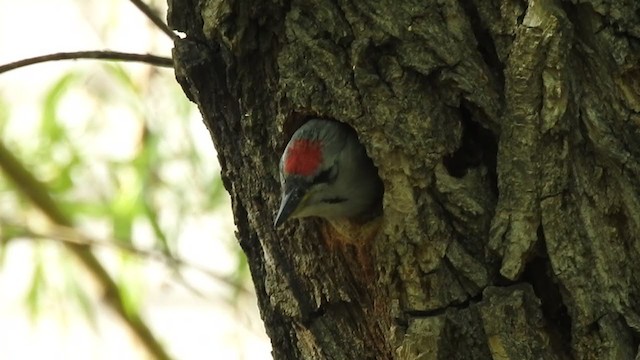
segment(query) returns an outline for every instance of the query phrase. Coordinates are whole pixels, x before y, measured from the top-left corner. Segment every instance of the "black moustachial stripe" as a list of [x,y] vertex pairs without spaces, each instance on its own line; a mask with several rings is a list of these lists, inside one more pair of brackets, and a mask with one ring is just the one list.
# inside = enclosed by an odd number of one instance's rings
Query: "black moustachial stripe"
[[347,199],[345,198],[335,197],[337,198],[333,198],[323,199],[322,201],[327,203],[334,204],[335,204],[347,201]]

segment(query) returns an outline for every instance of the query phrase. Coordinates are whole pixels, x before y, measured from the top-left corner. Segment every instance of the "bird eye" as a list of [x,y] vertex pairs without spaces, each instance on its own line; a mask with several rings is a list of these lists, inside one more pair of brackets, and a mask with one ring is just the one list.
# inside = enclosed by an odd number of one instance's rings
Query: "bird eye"
[[325,170],[324,170],[317,175],[314,182],[317,183],[329,183],[327,184],[333,183],[337,176],[337,166],[334,165],[329,168]]

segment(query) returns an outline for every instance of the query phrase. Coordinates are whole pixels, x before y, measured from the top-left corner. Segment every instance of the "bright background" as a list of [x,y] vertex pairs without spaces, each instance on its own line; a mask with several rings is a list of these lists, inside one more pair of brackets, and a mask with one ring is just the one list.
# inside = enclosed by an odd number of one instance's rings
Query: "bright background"
[[[188,102],[175,80],[172,70],[140,64],[82,60],[49,62],[0,74],[0,140],[24,163],[25,167],[48,185],[53,196],[70,208],[80,232],[107,244],[116,240],[163,257],[169,247],[171,255],[189,264],[178,269],[148,256],[135,256],[112,245],[97,247],[96,253],[162,343],[176,359],[270,359],[270,345],[261,322],[245,262],[236,243],[228,196],[221,187],[216,153],[195,106]],[[145,359],[146,354],[117,316],[102,301],[94,283],[58,241],[47,238],[47,220],[22,197],[0,171],[0,315],[0,358],[5,359]],[[0,64],[55,52],[105,49],[170,56],[172,42],[126,0],[0,0]],[[40,239],[8,232],[8,228],[45,235]],[[150,4],[164,17],[166,6],[162,0]],[[139,205],[142,198],[150,208]]]

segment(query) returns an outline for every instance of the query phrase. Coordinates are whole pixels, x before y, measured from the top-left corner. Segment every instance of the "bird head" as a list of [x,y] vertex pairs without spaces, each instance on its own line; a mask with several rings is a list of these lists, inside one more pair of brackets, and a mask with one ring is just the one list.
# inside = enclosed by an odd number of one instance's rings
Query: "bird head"
[[368,197],[375,197],[374,191],[380,191],[380,183],[375,166],[367,156],[363,146],[359,143],[355,131],[344,124],[330,120],[314,119],[308,121],[295,132],[286,147],[280,161],[280,178],[282,193],[281,204],[273,225],[277,227],[290,218],[313,216],[328,218],[354,216],[361,212],[372,203]]

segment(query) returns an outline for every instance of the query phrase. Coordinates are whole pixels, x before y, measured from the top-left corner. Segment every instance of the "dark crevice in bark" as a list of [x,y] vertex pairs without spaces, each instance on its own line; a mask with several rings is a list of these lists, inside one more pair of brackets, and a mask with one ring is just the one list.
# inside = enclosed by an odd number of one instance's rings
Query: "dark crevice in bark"
[[455,152],[443,158],[443,164],[451,176],[461,178],[465,176],[469,168],[474,168],[479,166],[483,166],[487,169],[492,191],[498,197],[497,174],[497,140],[494,134],[490,130],[486,129],[479,123],[473,120],[472,114],[464,102],[459,109],[461,117],[463,129],[462,137],[460,147]]
[[559,286],[554,277],[550,261],[546,255],[547,251],[544,239],[544,231],[541,225],[538,229],[538,256],[530,260],[525,267],[522,275],[521,280],[530,283],[533,289],[535,294],[541,302],[541,308],[553,346],[561,349],[564,354],[571,354],[571,343],[572,337],[571,326],[571,320],[566,306],[563,301]]
[[476,39],[477,48],[484,61],[497,81],[496,83],[500,85],[499,93],[502,94],[504,87],[504,75],[505,65],[500,60],[496,50],[495,43],[487,26],[483,24],[479,15],[478,10],[471,0],[462,0],[460,3],[467,16]]
[[[637,327],[632,324],[630,324],[628,320],[623,315],[622,320],[626,326],[630,329],[629,333],[631,337],[632,345],[633,348],[638,349],[637,354],[640,354],[640,331],[639,333]],[[637,355],[636,356],[637,359]]]
[[626,326],[630,329],[631,339],[633,348],[638,349],[636,353],[636,357],[637,359],[640,354],[640,334],[634,327],[630,325],[624,317],[623,318],[623,322],[624,320]]
[[467,298],[465,301],[457,303],[451,303],[445,307],[441,308],[426,310],[420,310],[414,309],[408,310],[404,310],[404,314],[406,318],[412,317],[415,318],[421,317],[419,318],[433,317],[445,314],[449,310],[464,310],[469,308],[469,307],[482,301],[482,292],[477,295],[472,297]]
[[523,24],[522,23],[526,14],[526,11],[524,12],[518,16],[517,21],[517,23],[519,26]]
[[278,149],[278,154],[285,150],[286,145],[296,131],[309,120],[321,117],[316,113],[311,111],[307,111],[303,109],[295,109],[289,114],[287,116],[283,124],[283,132],[281,137],[280,135],[280,143]]
[[303,319],[302,317],[301,322],[305,327],[310,327],[315,321],[324,316],[327,312],[327,308],[331,306],[338,306],[338,304],[322,303],[324,304],[320,304],[318,308],[303,315]]
[[338,301],[334,302],[323,302],[314,310],[303,314],[302,318],[300,319],[300,323],[310,329],[314,323],[326,316],[330,319],[335,318],[343,318],[349,314],[353,315],[354,311],[358,317],[364,308],[356,304],[345,301]]
[[[527,12],[525,11],[523,11],[517,18],[517,22],[518,26],[522,25],[524,18]],[[520,3],[522,9],[527,9],[528,6],[527,1],[523,0],[519,0],[518,2]]]
[[[390,92],[396,97],[401,97],[401,95],[395,93],[394,85],[388,81],[383,63],[383,59],[398,59],[398,50],[394,42],[389,41],[381,44],[374,44],[373,42],[369,42],[363,55],[358,65],[371,71],[376,75],[378,79],[387,89]],[[406,67],[406,72],[414,72],[415,70]],[[411,73],[411,76],[419,76],[415,73]],[[377,59],[377,61],[371,60],[373,59]]]

